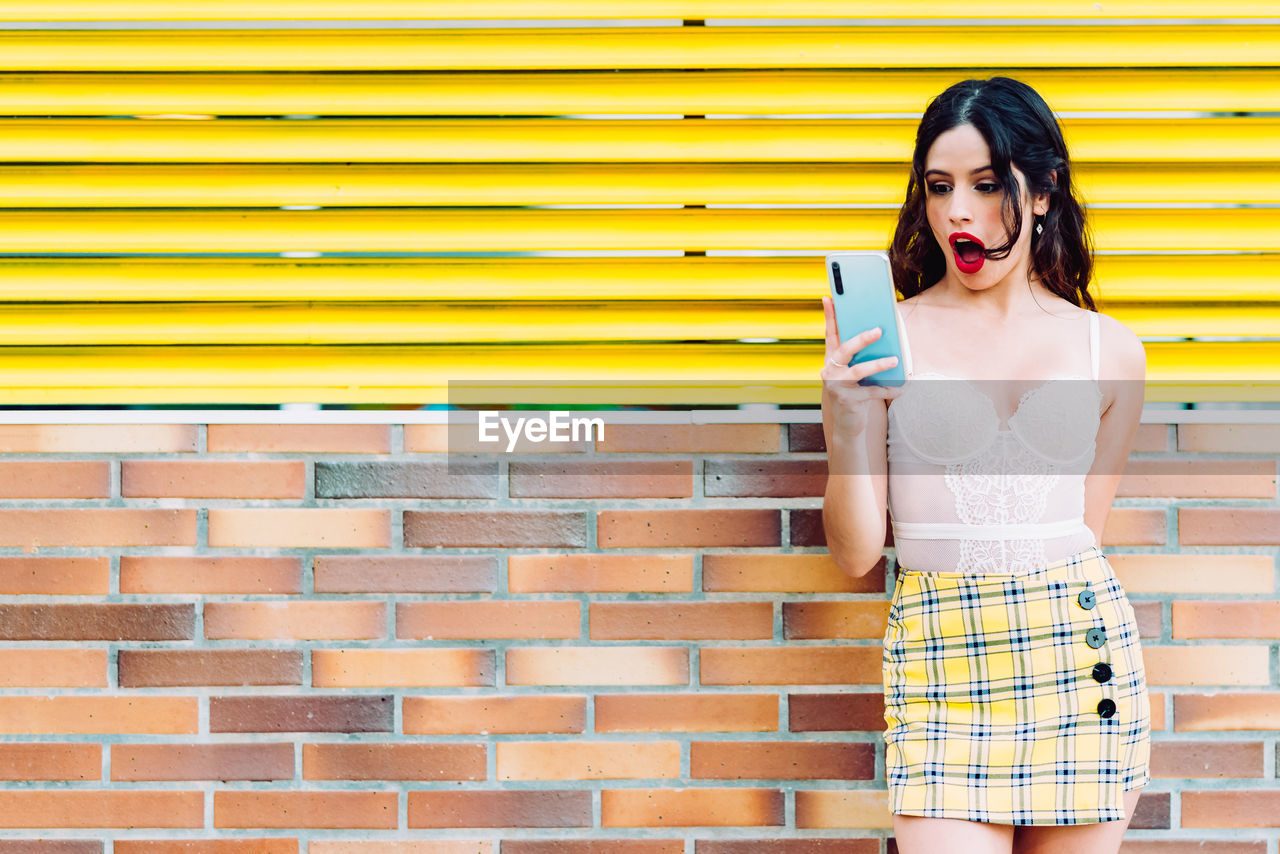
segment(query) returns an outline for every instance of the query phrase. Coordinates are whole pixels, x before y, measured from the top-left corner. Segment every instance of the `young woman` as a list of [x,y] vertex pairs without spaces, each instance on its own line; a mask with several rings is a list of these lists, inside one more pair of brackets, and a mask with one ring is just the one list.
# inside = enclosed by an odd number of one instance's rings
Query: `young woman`
[[898,569],[884,645],[886,773],[901,854],[1115,854],[1148,775],[1149,705],[1133,610],[1098,543],[1139,423],[1145,376],[1144,348],[1127,326],[1096,312],[1089,292],[1091,252],[1060,126],[1039,94],[1017,80],[999,77],[959,82],[931,101],[918,129],[908,190],[890,252],[896,288],[903,294],[897,319],[908,382],[899,388],[861,387],[856,381],[893,365],[892,359],[847,365],[880,331],[863,330],[842,345],[829,299],[825,299],[826,355],[822,408],[830,471],[822,515],[832,557],[848,574],[861,575],[875,567],[885,542],[886,507],[891,518]]

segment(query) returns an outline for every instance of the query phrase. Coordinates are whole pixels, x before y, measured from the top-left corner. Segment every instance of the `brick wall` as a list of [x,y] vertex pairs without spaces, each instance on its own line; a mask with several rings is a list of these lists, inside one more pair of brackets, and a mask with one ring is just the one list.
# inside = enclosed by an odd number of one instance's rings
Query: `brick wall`
[[[814,413],[795,413],[796,424],[613,425],[597,448],[575,445],[556,455],[518,456],[447,471],[443,424],[0,424],[0,854],[802,854],[892,852],[883,776],[880,646],[892,560],[863,579],[848,579],[826,557],[819,514],[826,466]],[[1124,854],[1278,854],[1280,686],[1277,676],[1280,425],[1144,423],[1103,542],[1141,620],[1154,709],[1153,774]]]

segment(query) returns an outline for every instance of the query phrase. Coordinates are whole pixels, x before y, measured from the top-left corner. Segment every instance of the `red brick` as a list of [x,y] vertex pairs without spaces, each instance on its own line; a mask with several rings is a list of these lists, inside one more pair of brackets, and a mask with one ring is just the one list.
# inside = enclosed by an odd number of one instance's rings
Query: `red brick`
[[294,453],[391,454],[391,425],[375,424],[208,424],[207,429],[207,448],[209,453],[253,452],[264,453]]
[[514,647],[506,650],[506,671],[508,685],[687,685],[689,681],[689,652],[683,648],[645,646],[641,647],[608,646],[604,647]]
[[740,460],[706,459],[704,475],[704,495],[711,497],[820,497],[824,494],[828,477],[827,460]]
[[309,694],[283,697],[247,696],[209,698],[209,732],[391,732],[393,703],[388,695],[325,696]]
[[133,789],[125,791],[93,790],[0,790],[0,828],[198,828],[203,826],[203,793],[195,791],[148,791]]
[[777,731],[779,717],[777,696],[772,694],[707,693],[667,694],[626,694],[598,694],[595,698],[595,731],[600,732],[630,731],[659,732],[688,732]]
[[1159,646],[1148,644],[1143,647],[1144,666],[1149,683],[1153,685],[1267,685],[1270,681],[1270,650],[1264,645],[1231,645]]
[[1158,638],[1162,636],[1163,622],[1163,616],[1162,612],[1163,606],[1160,602],[1136,602],[1131,604],[1134,611],[1141,638]]
[[1264,776],[1264,747],[1262,742],[1223,742],[1217,741],[1195,742],[1155,740],[1152,745],[1151,758],[1151,773],[1153,777],[1191,778],[1204,777],[1260,778]]
[[35,649],[27,647],[0,649],[0,687],[107,687],[107,651],[103,649]]
[[400,841],[392,840],[341,840],[312,838],[308,844],[309,854],[497,854],[496,843],[486,840],[457,840],[447,841],[415,840]]
[[719,741],[695,741],[690,744],[691,778],[775,780],[869,780],[875,777],[875,745],[871,743],[776,741],[745,742]]
[[893,825],[887,791],[880,789],[833,789],[829,790],[801,790],[796,792],[795,805],[795,822],[797,828],[855,828],[862,830],[878,828],[891,829]]
[[1193,602],[1179,601],[1172,605],[1173,638],[1274,638],[1280,621],[1280,601]]
[[94,840],[59,839],[0,839],[0,854],[102,854],[104,846],[102,841]]
[[154,555],[140,556],[122,555],[120,559],[120,592],[126,594],[294,594],[302,592],[302,565],[300,557],[221,556],[217,557]]
[[883,556],[877,567],[865,575],[854,577],[840,570],[828,554],[708,554],[703,556],[703,590],[707,592],[738,592],[761,593],[786,592],[815,593],[885,593],[885,560]]
[[421,462],[386,461],[331,461],[317,460],[314,465],[315,477],[315,497],[320,499],[412,498],[417,499],[499,499],[499,468],[497,460],[485,461],[462,461],[454,458],[449,461]]
[[1182,814],[1182,827],[1219,828],[1247,828],[1280,827],[1280,789],[1248,790],[1183,791],[1181,796]]
[[1254,498],[1274,498],[1276,494],[1276,464],[1274,460],[1221,460],[1168,459],[1162,460],[1128,461],[1116,493],[1118,497]]
[[574,601],[511,601],[473,601],[421,602],[397,603],[396,608],[396,636],[400,639],[486,639],[509,638],[578,638],[581,634],[580,602]]
[[121,460],[121,496],[126,497],[159,497],[257,499],[302,499],[306,493],[306,471],[304,461],[186,460]]
[[375,639],[386,637],[385,603],[368,601],[312,601],[296,602],[254,601],[250,602],[207,602],[204,607],[204,629],[206,638],[259,640],[280,639]]
[[269,780],[292,779],[294,771],[293,746],[287,743],[219,743],[215,744],[115,744],[111,746],[111,779],[120,781]]
[[0,733],[18,733],[113,734],[124,733],[187,734],[197,732],[198,716],[197,699],[192,697],[152,696],[106,696],[96,694],[89,696],[0,696]]
[[1280,509],[1241,507],[1214,507],[1192,508],[1178,508],[1179,545],[1250,545],[1275,546],[1280,539]]
[[100,780],[102,776],[102,747],[97,744],[78,743],[70,744],[46,743],[0,743],[0,780],[19,781],[50,780]]
[[740,826],[781,826],[784,821],[784,798],[782,792],[774,789],[697,787],[678,789],[606,789],[601,792],[601,826],[608,827]]
[[582,840],[518,840],[504,839],[502,843],[502,854],[684,854],[684,840],[616,839]]
[[496,745],[497,780],[557,780],[678,778],[680,774],[680,744],[674,741],[648,742],[589,741],[575,740],[571,742],[524,742],[502,741]]
[[699,509],[661,510],[647,509],[643,510],[603,510],[597,512],[598,546],[602,548],[637,547],[746,547],[780,545],[780,512],[772,509]]
[[493,686],[496,679],[495,650],[476,648],[453,649],[435,648],[414,649],[318,649],[312,651],[312,683],[317,687]]
[[883,731],[885,727],[883,692],[877,691],[854,691],[835,693],[793,693],[788,695],[789,720],[787,729],[792,732],[827,731]]
[[215,548],[386,548],[391,546],[391,511],[384,509],[341,508],[212,508],[208,510],[208,547]]
[[0,595],[106,595],[109,591],[110,559],[105,557],[0,557]]
[[783,615],[785,638],[793,639],[859,638],[882,639],[886,629],[889,606],[889,601],[857,602],[835,602],[807,601],[783,603]]
[[686,425],[618,424],[610,425],[603,440],[595,444],[598,453],[631,453],[644,452],[676,454],[777,453],[781,451],[781,430],[778,424],[708,424]]
[[403,521],[405,548],[456,547],[534,548],[579,547],[587,545],[587,518],[584,512],[558,511],[480,511],[458,510],[420,511],[405,510]]
[[1140,424],[1134,440],[1133,452],[1164,452],[1169,450],[1170,425],[1159,423]]
[[[798,509],[789,511],[790,545],[794,547],[823,547],[827,545],[822,517],[822,509]],[[886,546],[891,538],[891,528],[886,525]]]
[[274,837],[270,838],[200,839],[143,840],[133,839],[116,839],[113,844],[116,854],[298,854],[299,846],[297,839]]
[[509,466],[510,497],[515,498],[689,498],[693,492],[693,469],[691,460],[651,460],[627,461],[599,458],[592,460],[561,460],[554,462],[511,462]]
[[1130,821],[1129,827],[1134,830],[1153,829],[1169,829],[1171,825],[1171,796],[1169,792],[1164,792],[1145,790],[1141,794]]
[[316,593],[444,593],[495,592],[497,588],[497,558],[491,555],[315,555],[314,557],[314,587]]
[[1266,854],[1266,841],[1248,842],[1233,842],[1216,840],[1192,840],[1180,841],[1158,840],[1128,840],[1122,844],[1119,854]]
[[857,839],[808,838],[804,839],[769,840],[697,840],[696,849],[697,854],[880,854],[880,840],[871,838]]
[[484,744],[374,744],[370,743],[336,744],[303,744],[303,775],[306,779],[329,780],[486,780],[486,749]]
[[69,453],[189,453],[197,450],[198,427],[193,424],[14,424],[0,426],[0,452],[56,454]]
[[1275,455],[1280,452],[1280,424],[1178,424],[1177,429],[1177,450],[1184,452],[1243,453]]
[[710,647],[702,649],[700,655],[700,681],[702,685],[725,684],[850,684],[882,682],[882,650],[877,646],[779,648],[775,647]]
[[408,793],[408,828],[493,827],[527,828],[544,827],[590,827],[592,823],[591,792],[584,790],[547,790],[465,791],[413,790]]
[[69,508],[44,507],[39,509],[0,509],[0,547],[22,547],[28,552],[38,548],[84,547],[178,546],[195,546],[197,511],[193,509],[153,509],[85,507]]
[[120,603],[48,604],[7,604],[0,604],[0,640],[101,640],[105,641],[136,640],[140,641],[187,640],[194,638],[194,606],[190,604],[124,604]]
[[259,685],[301,685],[303,655],[302,651],[274,650],[122,650],[118,652],[118,682],[121,687]]
[[89,499],[110,497],[111,469],[109,461],[64,461],[37,460],[33,461],[0,461],[0,499]]
[[1128,593],[1182,593],[1218,595],[1236,593],[1272,593],[1274,589],[1274,559],[1272,555],[1174,554],[1125,554],[1106,556]]
[[1167,541],[1166,515],[1163,509],[1112,507],[1108,514],[1103,532],[1102,546],[1133,545],[1165,545]]
[[679,593],[691,592],[693,584],[693,556],[689,554],[660,555],[647,553],[634,555],[623,554],[513,555],[508,556],[508,588],[511,593],[574,592],[634,592]]
[[395,829],[397,825],[397,794],[393,792],[328,791],[246,791],[214,791],[214,827],[219,828],[342,828]]
[[1240,693],[1188,694],[1180,693],[1174,695],[1174,731],[1208,731],[1271,730],[1280,729],[1280,692]]
[[586,711],[586,698],[582,696],[531,695],[527,696],[483,696],[477,697],[407,696],[403,697],[403,727],[405,734],[451,734],[474,733],[489,735],[507,733],[580,733],[585,731]]
[[603,640],[729,639],[736,640],[768,639],[773,637],[773,605],[768,602],[682,602],[678,604],[662,602],[592,602],[589,607],[590,635],[592,639]]

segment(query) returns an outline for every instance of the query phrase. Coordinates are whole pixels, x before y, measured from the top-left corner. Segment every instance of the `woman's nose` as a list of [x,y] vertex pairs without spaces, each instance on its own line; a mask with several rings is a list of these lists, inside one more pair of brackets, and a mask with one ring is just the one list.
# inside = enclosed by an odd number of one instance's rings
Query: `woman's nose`
[[967,222],[972,221],[971,207],[963,193],[954,190],[951,195],[948,213],[949,219],[955,222]]

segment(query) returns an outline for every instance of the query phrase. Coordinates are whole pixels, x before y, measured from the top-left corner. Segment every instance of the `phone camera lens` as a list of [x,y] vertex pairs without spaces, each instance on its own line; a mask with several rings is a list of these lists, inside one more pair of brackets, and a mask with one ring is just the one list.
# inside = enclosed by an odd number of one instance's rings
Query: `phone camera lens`
[[832,261],[832,270],[834,286],[837,295],[843,295],[843,286],[839,263]]

